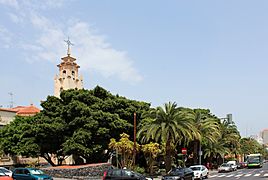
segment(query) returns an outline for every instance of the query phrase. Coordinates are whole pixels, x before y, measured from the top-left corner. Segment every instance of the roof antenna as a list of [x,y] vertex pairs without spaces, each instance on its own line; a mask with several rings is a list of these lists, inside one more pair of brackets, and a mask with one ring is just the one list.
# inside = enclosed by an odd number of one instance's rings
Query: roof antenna
[[15,95],[11,92],[7,93],[10,95],[10,103],[9,107],[12,108],[13,108],[14,103],[13,99],[13,95]]

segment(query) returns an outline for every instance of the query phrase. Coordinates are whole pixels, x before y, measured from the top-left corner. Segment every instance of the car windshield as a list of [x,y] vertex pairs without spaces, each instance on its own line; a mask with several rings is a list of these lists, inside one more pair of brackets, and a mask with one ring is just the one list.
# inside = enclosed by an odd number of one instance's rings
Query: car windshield
[[230,167],[230,164],[227,164],[225,163],[220,166],[224,167]]
[[0,176],[7,176],[5,173],[1,168],[0,171]]
[[0,168],[1,173],[3,171],[5,173],[11,172],[9,170],[4,168]]
[[190,167],[190,169],[192,169],[194,171],[200,171],[201,169],[201,167]]
[[167,174],[170,175],[174,176],[183,174],[183,169],[179,168],[175,168],[177,169],[173,169]]
[[44,174],[44,172],[38,169],[31,169],[29,170],[31,174],[35,175]]

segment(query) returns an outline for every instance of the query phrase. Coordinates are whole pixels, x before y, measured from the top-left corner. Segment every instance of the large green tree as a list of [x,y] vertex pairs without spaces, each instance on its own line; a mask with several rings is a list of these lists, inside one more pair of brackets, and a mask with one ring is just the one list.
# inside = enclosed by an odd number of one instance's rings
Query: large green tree
[[225,148],[226,147],[229,149],[230,153],[230,155],[235,155],[235,157],[240,150],[240,141],[241,137],[236,125],[235,124],[232,120],[231,120],[226,119],[221,122],[221,126],[220,127],[222,136],[221,138],[221,142],[222,140],[225,144]]
[[198,153],[202,151],[201,150],[202,144],[210,142],[211,143],[216,143],[217,139],[220,135],[220,125],[216,118],[212,115],[211,115],[209,110],[201,109],[195,109],[191,110],[186,111],[185,116],[191,120],[196,128],[197,132],[195,133],[196,135],[193,140],[191,144],[193,145],[193,152],[194,164],[197,164],[199,159],[199,163],[201,163],[201,155]]
[[196,130],[191,121],[187,119],[184,119],[179,108],[178,108],[176,103],[169,102],[164,104],[164,108],[158,107],[149,111],[144,114],[144,117],[152,120],[147,120],[148,123],[141,128],[138,133],[138,138],[143,142],[154,141],[165,145],[165,157],[166,169],[168,172],[171,168],[172,160],[173,153],[172,155],[172,147],[176,147],[174,145],[180,141],[185,138],[193,138],[194,134],[193,134]]
[[219,132],[220,132],[219,136],[215,136],[216,140],[215,142],[209,141],[205,141],[204,148],[204,157],[208,159],[209,163],[212,159],[213,158],[217,158],[218,163],[223,161],[225,156],[229,154],[230,157],[235,156],[240,152],[240,135],[238,130],[234,122],[227,119],[222,120],[218,119],[219,125]]
[[1,130],[0,143],[2,148],[5,153],[12,154],[26,155],[30,156],[37,155],[44,157],[49,162],[53,165],[51,154],[56,155],[59,164],[69,155],[73,155],[78,160],[82,158],[88,163],[93,162],[102,162],[108,159],[103,154],[104,150],[108,149],[108,145],[111,138],[119,138],[121,133],[126,132],[133,134],[133,113],[136,112],[138,120],[141,114],[149,109],[150,104],[133,100],[117,95],[112,95],[110,92],[98,86],[92,90],[68,90],[61,93],[60,98],[52,96],[48,96],[47,100],[41,103],[43,110],[37,115],[33,117],[18,118],[12,123]]
[[72,90],[66,91],[61,94],[61,98],[64,104],[64,109],[62,115],[68,125],[68,131],[70,135],[65,142],[63,146],[64,152],[67,154],[75,154],[84,158],[89,162],[94,162],[103,160],[101,154],[103,150],[108,149],[108,145],[111,138],[119,138],[121,133],[126,132],[132,135],[133,133],[133,113],[136,112],[138,119],[144,111],[148,110],[150,105],[148,103],[132,100],[113,94],[98,86],[96,88],[90,91],[84,90]]

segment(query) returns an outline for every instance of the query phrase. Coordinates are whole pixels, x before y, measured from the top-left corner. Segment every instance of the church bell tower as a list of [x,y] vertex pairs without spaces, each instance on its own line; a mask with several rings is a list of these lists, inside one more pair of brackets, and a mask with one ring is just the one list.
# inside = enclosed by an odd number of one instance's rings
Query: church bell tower
[[58,65],[57,66],[59,69],[59,74],[55,76],[54,81],[54,96],[59,97],[60,97],[60,95],[61,91],[71,89],[82,89],[83,87],[83,80],[82,76],[79,76],[78,71],[78,69],[81,67],[75,62],[76,60],[75,58],[71,56],[70,45],[74,45],[70,42],[69,37],[68,40],[65,40],[68,46],[67,52],[67,56],[61,58],[62,62]]

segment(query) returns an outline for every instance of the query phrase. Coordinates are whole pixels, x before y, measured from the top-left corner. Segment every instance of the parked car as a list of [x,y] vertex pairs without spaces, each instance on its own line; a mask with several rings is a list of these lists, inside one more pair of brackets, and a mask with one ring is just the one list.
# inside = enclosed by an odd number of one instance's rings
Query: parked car
[[209,174],[208,170],[205,166],[201,165],[196,165],[188,167],[192,170],[193,170],[194,174],[194,178],[197,179],[199,179],[208,178],[208,174]]
[[146,177],[141,174],[138,173],[127,169],[117,169],[111,168],[106,171],[105,171],[103,176],[103,180],[146,180]]
[[15,168],[13,171],[13,172],[12,176],[14,180],[52,180],[54,179],[50,176],[46,174],[42,171],[40,169],[34,168]]
[[193,180],[194,178],[194,173],[192,169],[188,168],[184,168],[178,167],[179,168],[174,168],[166,175],[162,177],[162,180],[168,180],[172,179],[181,180]]
[[0,170],[9,176],[12,177],[12,171],[4,167],[0,167]]
[[240,169],[248,167],[247,166],[247,162],[240,162],[238,168],[239,169],[240,167]]
[[9,175],[5,173],[3,169],[0,169],[0,180],[13,180],[13,178],[9,176]]
[[221,172],[229,172],[233,171],[233,169],[231,165],[232,164],[223,163],[218,169],[219,174]]
[[227,164],[231,164],[231,166],[234,172],[235,171],[237,170],[237,162],[235,161],[228,161]]

